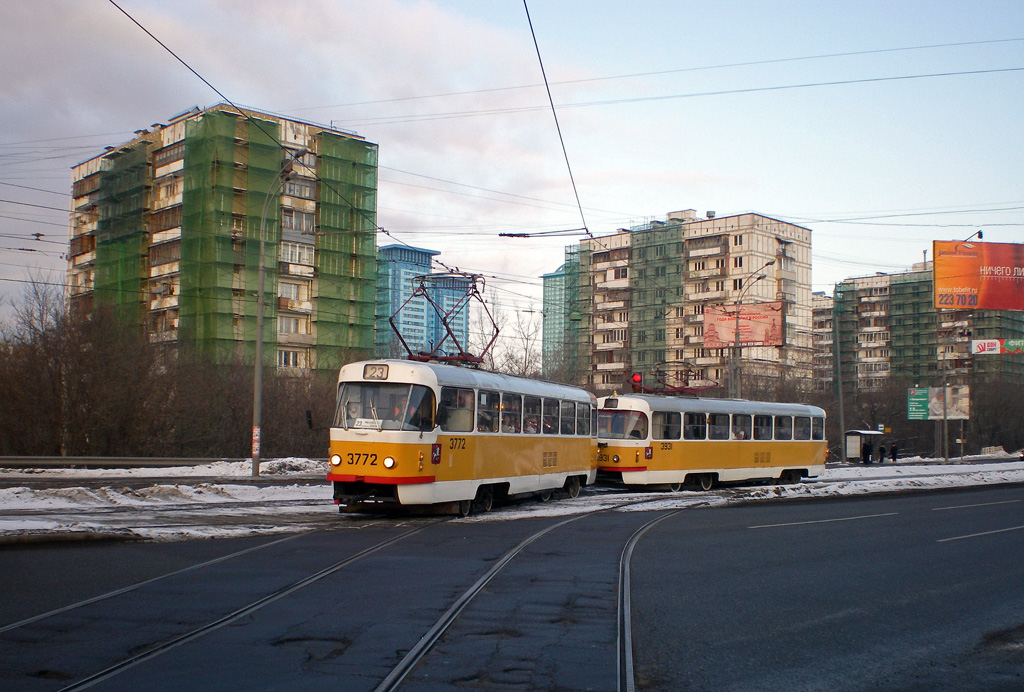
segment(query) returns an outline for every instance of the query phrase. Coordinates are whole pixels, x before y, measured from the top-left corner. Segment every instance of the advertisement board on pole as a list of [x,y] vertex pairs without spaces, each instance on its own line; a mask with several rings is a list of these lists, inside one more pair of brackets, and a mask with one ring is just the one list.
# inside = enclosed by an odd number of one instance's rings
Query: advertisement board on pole
[[929,388],[918,388],[908,388],[908,420],[928,420],[929,400]]
[[778,301],[752,304],[709,306],[704,311],[704,331],[703,344],[705,348],[723,348],[736,346],[737,322],[737,311],[738,317],[739,346],[783,346],[783,303]]
[[934,295],[934,307],[947,309],[968,308],[999,310],[1024,310],[1024,244],[953,241],[933,241]]
[[965,385],[951,385],[946,388],[946,400],[943,402],[943,387],[917,387],[908,389],[907,410],[908,420],[969,420],[970,405],[969,386]]

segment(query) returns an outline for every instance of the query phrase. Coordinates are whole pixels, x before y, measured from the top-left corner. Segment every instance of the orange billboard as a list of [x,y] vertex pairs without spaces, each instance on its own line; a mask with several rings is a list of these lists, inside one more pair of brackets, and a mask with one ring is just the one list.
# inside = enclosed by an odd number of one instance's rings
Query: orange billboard
[[972,308],[998,310],[1024,310],[1024,244],[945,241],[933,241],[934,291],[934,307],[939,308]]
[[745,305],[734,305],[708,306],[704,313],[704,348],[724,348],[736,345],[738,331],[740,346],[783,346],[783,303],[780,301]]

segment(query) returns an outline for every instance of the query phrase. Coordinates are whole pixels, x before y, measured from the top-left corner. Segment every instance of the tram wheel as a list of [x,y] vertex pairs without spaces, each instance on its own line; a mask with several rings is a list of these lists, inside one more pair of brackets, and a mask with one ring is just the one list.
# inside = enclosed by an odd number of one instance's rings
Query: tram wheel
[[457,502],[457,512],[459,517],[467,517],[471,514],[472,506],[472,501],[468,500],[465,500]]
[[494,499],[494,494],[491,486],[484,485],[479,487],[474,504],[475,508],[482,512],[488,512],[492,510]]
[[792,470],[788,470],[783,472],[777,482],[778,485],[795,484],[799,483],[802,477],[798,471]]
[[570,498],[576,498],[579,496],[581,488],[581,483],[578,477],[567,477],[564,488]]
[[675,493],[680,492],[683,488],[683,484],[684,483],[680,482],[669,483],[668,488],[670,492]]
[[714,478],[712,474],[701,474],[698,479],[698,483],[701,490],[705,491],[709,491],[712,487],[714,482]]
[[545,490],[540,492],[540,500],[543,502],[549,502],[552,498],[552,490]]

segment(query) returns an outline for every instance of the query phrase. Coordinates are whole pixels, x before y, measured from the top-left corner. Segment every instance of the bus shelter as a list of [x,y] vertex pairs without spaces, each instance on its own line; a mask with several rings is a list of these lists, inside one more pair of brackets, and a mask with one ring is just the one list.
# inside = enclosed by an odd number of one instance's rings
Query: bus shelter
[[845,432],[844,461],[861,461],[868,464],[873,461],[884,436],[882,432],[874,430],[849,430]]

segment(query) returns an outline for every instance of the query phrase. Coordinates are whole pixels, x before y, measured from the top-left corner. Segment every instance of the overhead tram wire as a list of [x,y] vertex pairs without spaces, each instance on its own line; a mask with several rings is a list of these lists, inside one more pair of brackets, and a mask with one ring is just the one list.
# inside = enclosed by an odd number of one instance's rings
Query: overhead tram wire
[[[1019,38],[991,39],[975,41],[865,50],[859,51],[768,59],[724,64],[662,70],[657,71],[558,81],[551,83],[557,85],[568,85],[646,77],[652,77],[691,72],[815,60],[910,51],[1016,42],[1024,42],[1024,37]],[[541,84],[531,84],[411,96],[292,109],[296,112],[393,103],[409,101],[483,94],[537,88]]]
[[[170,54],[247,120],[252,125],[273,141],[275,141],[283,148],[284,144],[264,129],[261,123],[253,118],[218,89],[179,56],[113,0],[107,0],[117,9]],[[399,243],[410,248],[415,247],[396,237],[389,231],[381,226],[365,212],[357,207],[328,181],[322,179],[316,171],[306,166],[300,161],[298,164],[311,171],[313,178],[328,188],[371,225],[376,232],[382,233]],[[449,267],[435,257],[431,261],[449,272],[457,272],[457,270]],[[344,233],[354,233],[358,231],[344,231]]]
[[547,95],[570,179],[583,226],[587,236],[593,239],[594,237],[588,227],[585,215],[581,204],[577,187],[572,170],[564,140],[559,123],[556,111],[538,43],[530,15],[527,0],[523,0],[524,8],[535,48]]
[[[946,77],[984,75],[1024,71],[1024,67],[1009,67],[980,70],[956,71],[830,81],[779,85],[653,96],[645,96],[561,104],[561,109],[616,105],[693,98],[790,90],[834,86],[841,86]],[[398,124],[491,115],[532,112],[544,108],[539,106],[524,106],[512,108],[499,108],[476,111],[463,111],[421,114],[417,115],[358,119],[345,122],[351,126]]]

